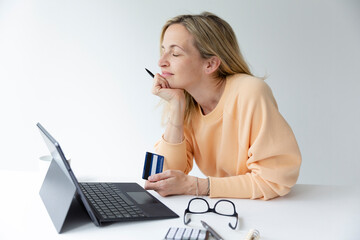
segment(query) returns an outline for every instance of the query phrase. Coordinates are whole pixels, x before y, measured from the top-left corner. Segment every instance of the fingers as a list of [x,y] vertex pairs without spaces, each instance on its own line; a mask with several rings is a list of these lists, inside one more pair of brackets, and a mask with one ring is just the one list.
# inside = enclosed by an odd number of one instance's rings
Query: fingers
[[159,95],[158,94],[161,89],[167,88],[170,88],[170,86],[167,80],[160,75],[161,74],[156,74],[153,81],[152,93],[155,95]]
[[158,79],[160,84],[161,84],[162,88],[170,88],[169,82],[163,77],[159,74],[157,73],[155,77],[155,79]]
[[178,189],[177,190],[179,183],[181,186],[181,184],[178,180],[179,175],[184,175],[181,171],[175,170],[167,170],[167,171],[157,174],[150,176],[146,182],[144,188],[147,190],[153,190],[155,191],[162,196],[167,196],[177,194],[181,194]]
[[145,180],[145,184],[144,188],[147,190],[156,190],[158,189],[158,185],[157,187],[158,183],[156,182],[151,182],[147,180],[146,182]]
[[167,186],[166,181],[160,181],[154,182],[146,181],[144,186],[145,190],[153,190],[157,192],[160,195],[164,197],[170,195],[172,195],[171,194]]
[[152,182],[161,181],[159,180],[164,180],[171,177],[173,173],[172,172],[174,171],[170,170],[167,170],[161,173],[156,174],[149,176],[148,180]]

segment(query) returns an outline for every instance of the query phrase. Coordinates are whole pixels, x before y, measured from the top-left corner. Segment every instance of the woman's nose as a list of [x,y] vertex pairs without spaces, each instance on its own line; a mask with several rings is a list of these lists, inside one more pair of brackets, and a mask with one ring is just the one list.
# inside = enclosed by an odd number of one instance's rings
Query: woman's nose
[[158,62],[158,66],[161,67],[167,67],[169,66],[169,62],[166,58],[166,54],[163,54],[160,58]]

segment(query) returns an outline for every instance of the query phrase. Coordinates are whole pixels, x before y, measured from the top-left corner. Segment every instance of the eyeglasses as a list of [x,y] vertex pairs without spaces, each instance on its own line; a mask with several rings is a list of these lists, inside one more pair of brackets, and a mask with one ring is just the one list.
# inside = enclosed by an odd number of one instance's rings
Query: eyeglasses
[[214,208],[210,208],[209,204],[205,199],[201,198],[192,198],[189,202],[187,208],[184,213],[184,218],[183,218],[185,226],[191,222],[190,216],[187,220],[187,214],[201,214],[211,212],[224,216],[233,217],[237,218],[236,219],[236,223],[234,227],[231,223],[227,225],[234,230],[236,229],[238,222],[238,214],[235,207],[234,203],[228,200],[220,200],[215,203]]

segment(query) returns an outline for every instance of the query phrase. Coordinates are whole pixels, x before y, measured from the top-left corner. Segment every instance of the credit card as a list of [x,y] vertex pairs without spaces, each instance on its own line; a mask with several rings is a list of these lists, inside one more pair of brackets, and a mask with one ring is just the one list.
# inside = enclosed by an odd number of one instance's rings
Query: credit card
[[146,180],[147,180],[149,176],[159,173],[163,172],[164,156],[160,155],[154,153],[146,152],[145,160],[142,178]]

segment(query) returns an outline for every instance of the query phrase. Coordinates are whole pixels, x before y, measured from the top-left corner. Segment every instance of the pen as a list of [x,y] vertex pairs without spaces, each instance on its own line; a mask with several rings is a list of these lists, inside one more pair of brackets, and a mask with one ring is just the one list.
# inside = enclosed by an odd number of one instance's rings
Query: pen
[[202,221],[201,222],[205,229],[209,231],[213,237],[217,240],[223,240],[223,238],[213,229],[206,223],[206,222]]
[[145,69],[149,74],[152,78],[154,78],[154,74],[146,68]]

